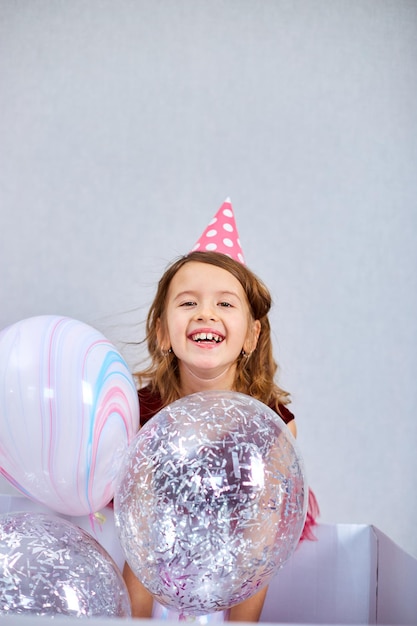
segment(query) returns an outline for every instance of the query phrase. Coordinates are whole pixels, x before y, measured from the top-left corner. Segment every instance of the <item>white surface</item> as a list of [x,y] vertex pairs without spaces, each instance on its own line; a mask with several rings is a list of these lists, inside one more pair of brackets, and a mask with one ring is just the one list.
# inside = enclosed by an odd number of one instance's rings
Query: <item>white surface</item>
[[377,613],[376,577],[377,559],[376,541],[371,527],[364,525],[323,525],[318,528],[316,534],[317,542],[303,542],[291,559],[273,580],[268,590],[261,621],[270,622],[309,623],[371,624],[376,623]]
[[[286,0],[157,1],[2,0],[0,7],[0,303],[0,327],[40,313],[64,314],[94,325],[113,341],[141,339],[146,312],[162,269],[174,257],[189,250],[225,197],[231,196],[247,262],[270,286],[276,305],[272,317],[277,357],[282,367],[281,383],[291,392],[309,478],[321,504],[323,522],[373,523],[417,557],[416,519],[417,363],[416,207],[417,189],[417,3],[406,0]],[[127,351],[132,363],[136,350]]]

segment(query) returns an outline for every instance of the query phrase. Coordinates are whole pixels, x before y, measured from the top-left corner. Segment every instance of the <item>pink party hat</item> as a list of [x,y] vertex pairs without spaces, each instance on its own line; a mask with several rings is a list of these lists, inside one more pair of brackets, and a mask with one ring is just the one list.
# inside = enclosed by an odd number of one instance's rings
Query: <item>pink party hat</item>
[[233,210],[229,197],[224,202],[204,231],[192,249],[192,251],[213,251],[225,254],[239,262],[245,264],[244,258],[240,243],[235,221]]

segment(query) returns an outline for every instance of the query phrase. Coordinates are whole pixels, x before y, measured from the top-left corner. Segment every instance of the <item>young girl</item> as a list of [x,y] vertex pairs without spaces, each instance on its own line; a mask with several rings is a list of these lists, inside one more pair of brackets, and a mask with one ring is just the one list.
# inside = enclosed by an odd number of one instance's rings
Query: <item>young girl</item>
[[[251,395],[269,406],[281,416],[294,436],[296,432],[294,417],[286,406],[290,396],[273,381],[278,368],[273,356],[268,315],[271,305],[271,296],[264,284],[241,262],[219,252],[195,251],[179,259],[170,266],[160,280],[155,298],[148,315],[146,330],[148,348],[151,362],[148,368],[137,373],[140,388],[139,397],[142,425],[166,405],[186,395],[207,390],[231,390]],[[133,617],[152,617],[153,599],[126,564],[124,568],[124,577],[131,597]],[[266,586],[250,598],[229,610],[227,620],[234,621],[258,622],[267,590]],[[311,530],[317,510],[311,494],[308,516],[303,536],[311,538]]]

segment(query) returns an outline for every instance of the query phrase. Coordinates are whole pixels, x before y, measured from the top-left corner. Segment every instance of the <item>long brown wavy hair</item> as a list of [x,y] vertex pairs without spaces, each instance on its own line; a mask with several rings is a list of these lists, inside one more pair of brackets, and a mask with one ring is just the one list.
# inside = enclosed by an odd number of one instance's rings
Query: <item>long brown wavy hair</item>
[[238,358],[233,390],[253,396],[264,403],[279,410],[279,404],[288,404],[290,400],[289,393],[280,388],[275,382],[278,366],[273,357],[272,343],[268,313],[272,304],[271,295],[264,283],[250,270],[244,265],[221,253],[196,251],[179,258],[169,266],[159,281],[156,294],[148,314],[146,325],[146,339],[150,360],[149,366],[134,373],[140,387],[148,383],[152,390],[159,393],[164,406],[182,397],[179,373],[178,359],[173,352],[163,352],[157,338],[157,329],[159,324],[165,329],[166,300],[171,281],[180,268],[191,262],[198,262],[213,265],[230,272],[241,284],[247,297],[252,320],[259,320],[261,328],[256,348],[249,357],[241,354]]

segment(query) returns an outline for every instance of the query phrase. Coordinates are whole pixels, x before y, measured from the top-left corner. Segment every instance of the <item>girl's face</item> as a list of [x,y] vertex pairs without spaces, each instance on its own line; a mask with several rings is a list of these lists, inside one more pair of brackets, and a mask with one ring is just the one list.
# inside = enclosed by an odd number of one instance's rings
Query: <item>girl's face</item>
[[168,291],[166,305],[166,329],[159,325],[158,334],[159,345],[163,350],[171,347],[179,362],[181,384],[185,393],[189,393],[210,387],[218,389],[232,388],[235,374],[237,360],[242,350],[249,354],[255,349],[260,330],[260,322],[252,319],[246,295],[240,282],[227,270],[209,264],[192,261],[181,267],[172,280]]

